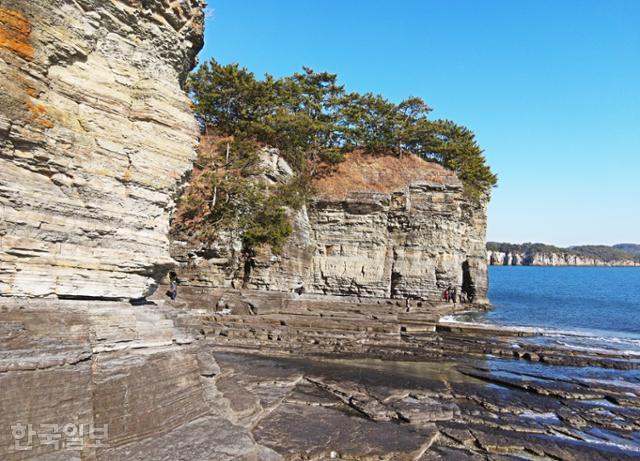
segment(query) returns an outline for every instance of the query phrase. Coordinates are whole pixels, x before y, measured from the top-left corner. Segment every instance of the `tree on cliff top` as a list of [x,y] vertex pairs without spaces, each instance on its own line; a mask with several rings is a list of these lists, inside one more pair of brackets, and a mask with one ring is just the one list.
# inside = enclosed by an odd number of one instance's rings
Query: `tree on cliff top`
[[412,97],[396,104],[379,95],[370,94],[347,93],[343,86],[337,84],[337,75],[324,72],[318,73],[303,67],[303,72],[277,79],[268,74],[260,80],[250,71],[235,64],[221,65],[213,59],[204,64],[189,77],[188,86],[200,123],[221,135],[249,139],[278,148],[295,170],[312,178],[319,163],[341,162],[344,152],[360,149],[374,153],[391,153],[399,156],[410,153],[420,156],[426,160],[437,162],[456,172],[464,184],[466,193],[474,199],[479,199],[497,182],[497,178],[486,164],[482,151],[470,130],[449,120],[431,120],[427,118],[431,110],[421,98]]
[[[268,75],[259,80],[247,69],[234,64],[224,66],[211,59],[189,76],[188,87],[200,123],[213,138],[219,138],[208,150],[203,148],[191,184],[179,204],[173,228],[179,234],[204,241],[214,241],[222,229],[242,233],[246,251],[251,252],[259,245],[267,244],[277,252],[292,231],[287,210],[299,208],[312,193],[311,184],[319,166],[341,162],[346,152],[357,150],[373,153],[393,154],[398,156],[414,154],[454,170],[465,184],[465,193],[478,201],[496,182],[471,131],[448,120],[430,120],[427,115],[432,111],[421,98],[411,97],[397,104],[375,94],[348,93],[337,81],[337,75],[305,68],[302,72],[278,79]],[[276,147],[296,173],[287,183],[269,187],[257,185],[254,178],[260,174],[257,158],[260,146]]]

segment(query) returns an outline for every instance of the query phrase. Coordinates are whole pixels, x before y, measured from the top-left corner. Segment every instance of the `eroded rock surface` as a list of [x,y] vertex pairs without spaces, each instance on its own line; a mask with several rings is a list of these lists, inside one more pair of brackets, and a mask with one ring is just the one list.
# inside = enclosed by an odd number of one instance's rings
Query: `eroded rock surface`
[[[593,374],[576,372],[573,377],[564,372],[556,374],[553,368],[520,368],[512,366],[512,361],[483,361],[467,364],[444,362],[388,362],[372,359],[330,359],[274,358],[215,352],[226,385],[222,390],[223,399],[252,401],[253,417],[245,422],[258,443],[270,447],[285,459],[420,460],[505,460],[509,459],[574,460],[635,459],[640,452],[638,400],[631,404],[617,405],[607,400],[585,396],[584,388],[596,388],[608,395],[632,394],[638,398],[638,374],[620,375],[613,379]],[[559,398],[511,385],[522,380],[574,385],[573,389]]]
[[[212,308],[185,306],[177,302],[135,305],[119,302],[24,300],[0,301],[0,388],[0,455],[1,459],[156,460],[394,460],[474,459],[611,460],[637,459],[640,452],[640,376],[637,370],[549,365],[526,358],[497,359],[484,349],[507,350],[507,341],[516,341],[525,354],[524,338],[467,332],[467,341],[450,331],[409,332],[394,302],[367,306],[336,296],[334,303],[269,299],[265,292],[256,291],[241,297],[220,297]],[[18,450],[10,427],[19,423],[32,424],[37,433],[46,424],[108,426],[108,436],[99,447],[86,435],[81,449],[69,448],[63,436],[59,446],[48,445],[37,435],[28,451]],[[392,360],[375,359],[376,354]]]
[[[289,291],[303,287],[306,293],[348,296],[441,300],[443,291],[449,286],[457,286],[459,292],[473,293],[476,301],[485,303],[487,286],[485,238],[486,226],[486,200],[477,203],[465,197],[462,185],[453,172],[414,156],[406,156],[401,159],[391,156],[375,156],[353,153],[337,169],[316,181],[317,195],[308,206],[292,215],[294,232],[281,254],[274,255],[268,248],[260,248],[256,256],[248,259],[243,255],[240,236],[222,234],[218,241],[203,246],[195,242],[174,242],[172,249],[174,257],[182,263],[178,273],[182,283],[189,286]],[[282,180],[291,172],[273,152],[269,150],[265,165],[274,181]]]
[[195,156],[198,129],[180,85],[202,45],[203,7],[202,0],[113,0],[0,0],[0,247],[0,296],[72,296],[76,297],[135,298],[149,293],[158,279],[172,263],[169,255],[168,228],[177,188]]
[[[0,460],[42,459],[79,460],[230,460],[235,459],[280,460],[273,451],[256,443],[248,429],[235,423],[240,419],[229,407],[215,384],[215,377],[221,373],[214,356],[189,329],[178,327],[167,311],[156,305],[132,305],[120,302],[95,302],[27,300],[22,301],[2,300],[0,304],[0,390]],[[32,435],[16,438],[12,426],[24,425],[34,431]],[[64,435],[64,426],[81,427],[84,433],[74,442],[74,434]],[[90,426],[107,433],[98,440],[89,434]],[[46,433],[53,433],[54,443],[47,443]]]

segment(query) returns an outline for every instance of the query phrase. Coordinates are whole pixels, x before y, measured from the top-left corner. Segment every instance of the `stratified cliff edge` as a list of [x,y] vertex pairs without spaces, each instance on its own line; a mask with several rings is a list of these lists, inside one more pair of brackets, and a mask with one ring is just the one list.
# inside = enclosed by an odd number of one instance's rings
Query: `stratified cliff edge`
[[554,246],[537,243],[516,244],[489,242],[487,246],[487,261],[489,265],[508,266],[586,266],[609,267],[631,267],[640,266],[640,256],[620,249],[616,246],[590,245],[577,246],[566,248],[559,248]]
[[[410,155],[399,158],[395,156],[352,153],[332,172],[315,181],[316,194],[307,207],[295,213],[293,233],[280,254],[274,254],[267,248],[250,257],[243,253],[241,236],[225,232],[212,244],[205,245],[195,242],[176,241],[172,246],[172,255],[181,263],[179,274],[182,284],[199,287],[217,287],[285,291],[302,288],[308,293],[350,296],[412,299],[438,301],[448,286],[456,286],[479,302],[486,301],[487,286],[485,241],[486,223],[486,199],[478,203],[465,197],[461,183],[453,172],[435,163]],[[292,171],[273,149],[262,153],[268,178],[286,177]]]
[[195,157],[198,129],[189,108],[189,101],[180,86],[202,45],[203,13],[201,0],[162,1],[158,0],[0,0],[0,145],[0,296],[32,296],[138,298],[150,293],[160,275],[171,265],[167,232],[177,188]]

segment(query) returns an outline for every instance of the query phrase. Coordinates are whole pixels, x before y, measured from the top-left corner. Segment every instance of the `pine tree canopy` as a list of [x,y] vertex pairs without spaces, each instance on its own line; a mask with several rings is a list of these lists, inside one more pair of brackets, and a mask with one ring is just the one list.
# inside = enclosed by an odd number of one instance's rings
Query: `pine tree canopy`
[[396,104],[379,95],[346,92],[344,86],[337,84],[337,75],[304,67],[302,72],[278,79],[268,74],[258,80],[252,72],[236,64],[222,65],[213,58],[194,71],[188,80],[188,87],[199,120],[202,125],[220,135],[254,140],[258,143],[278,148],[297,172],[308,170],[313,174],[319,163],[341,162],[344,153],[357,149],[374,153],[413,154],[438,163],[456,172],[462,181],[469,196],[478,199],[496,185],[497,179],[488,166],[472,131],[449,120],[430,120],[428,116],[432,109],[419,97],[411,97]]

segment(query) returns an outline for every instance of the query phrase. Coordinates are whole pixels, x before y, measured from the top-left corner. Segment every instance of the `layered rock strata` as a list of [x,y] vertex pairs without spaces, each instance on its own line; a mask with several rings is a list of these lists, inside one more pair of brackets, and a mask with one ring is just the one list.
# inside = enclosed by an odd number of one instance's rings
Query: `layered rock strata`
[[552,369],[519,368],[509,361],[492,360],[465,364],[458,362],[387,362],[376,360],[255,357],[239,354],[214,353],[223,372],[217,382],[219,389],[235,410],[242,412],[244,424],[251,425],[256,442],[270,447],[286,460],[313,459],[420,461],[441,460],[501,460],[534,459],[578,461],[615,459],[620,460],[636,459],[639,451],[637,397],[633,376],[593,381],[585,373],[565,374]]
[[[223,460],[378,459],[382,460],[493,459],[529,457],[572,460],[635,459],[640,449],[637,372],[627,358],[628,372],[591,368],[625,358],[592,356],[581,350],[574,358],[591,367],[584,370],[535,365],[540,361],[564,365],[580,363],[561,361],[562,351],[525,342],[526,333],[501,330],[467,331],[471,327],[439,324],[438,317],[451,310],[446,306],[389,299],[367,304],[365,299],[261,292],[221,292],[181,293],[181,301],[136,305],[119,302],[32,300],[0,300],[0,387],[0,458],[8,460],[39,459],[68,459],[105,461],[162,459]],[[78,439],[74,431],[79,427],[107,432],[104,438],[87,431]],[[33,436],[15,432],[17,425],[30,426]],[[237,354],[241,351],[271,353],[271,357]],[[60,434],[58,443],[47,443],[49,433]],[[522,360],[498,360],[495,355],[517,357]],[[343,358],[365,353],[364,359]],[[387,356],[391,361],[375,360],[375,356]]]
[[158,279],[172,264],[167,236],[170,216],[178,186],[196,156],[197,128],[181,84],[202,45],[203,11],[202,0],[152,1],[128,0],[0,0],[0,205],[0,296],[32,296],[135,298],[149,294]]
[[348,155],[347,161],[315,183],[318,193],[308,206],[292,214],[294,232],[280,254],[273,254],[269,248],[260,248],[255,256],[248,258],[243,254],[240,236],[223,232],[217,241],[207,245],[178,241],[173,243],[172,254],[181,264],[179,276],[183,285],[199,287],[221,287],[289,291],[303,287],[305,292],[330,295],[415,299],[435,301],[441,299],[443,290],[450,286],[456,286],[460,292],[473,293],[476,301],[486,301],[487,282],[485,241],[486,221],[486,202],[475,203],[466,197],[461,183],[453,173],[436,164],[411,156],[400,159],[390,156],[371,156],[356,153]]
[[[554,334],[535,328],[502,326],[451,321],[446,320],[453,314],[475,310],[485,306],[393,299],[270,292],[258,290],[230,290],[182,288],[178,301],[170,302],[175,309],[175,319],[181,327],[190,329],[215,344],[218,349],[256,351],[278,354],[283,352],[303,355],[312,353],[394,358],[400,356],[420,360],[493,356],[564,366],[635,370],[640,369],[640,359],[631,351],[563,345],[581,339],[570,335],[566,340],[554,342]],[[166,302],[162,296],[156,295],[154,301],[162,305]]]
[[221,371],[212,356],[190,329],[176,326],[176,321],[157,305],[133,305],[120,302],[25,300],[20,301],[0,300],[0,456],[4,460],[47,459],[82,460],[184,459],[250,459],[261,460],[278,459],[270,449],[256,444],[248,430],[235,424],[233,414],[227,411],[213,379]]
[[502,266],[586,266],[609,267],[635,267],[640,266],[640,262],[629,259],[612,260],[608,261],[594,257],[581,256],[569,253],[541,253],[535,252],[487,251],[487,258],[488,264]]
[[[304,294],[300,296],[288,293],[256,290],[218,290],[181,288],[178,302],[172,304],[182,309],[191,309],[192,319],[197,317],[197,326],[191,326],[220,348],[269,351],[275,353],[305,353],[369,354],[373,356],[385,356],[394,354],[424,356],[439,352],[426,347],[436,340],[435,330],[438,318],[453,311],[453,305],[432,304],[427,302],[392,299]],[[426,336],[418,343],[412,341],[411,335],[423,332]],[[159,297],[154,302],[163,303]]]

